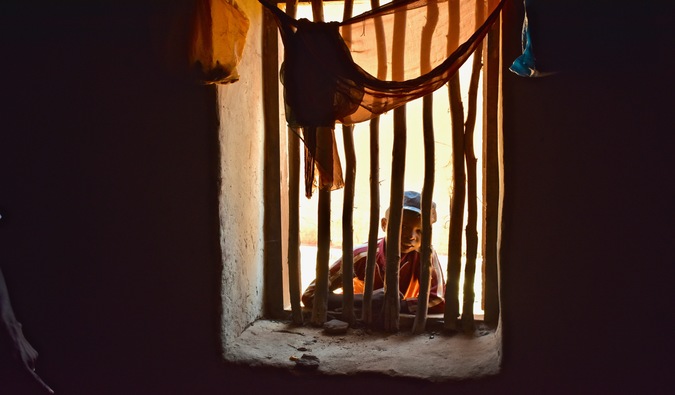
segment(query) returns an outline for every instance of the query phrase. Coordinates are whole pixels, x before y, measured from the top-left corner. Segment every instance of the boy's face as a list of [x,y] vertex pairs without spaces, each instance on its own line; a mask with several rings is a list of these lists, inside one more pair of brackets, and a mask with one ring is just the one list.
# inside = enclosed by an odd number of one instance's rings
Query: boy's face
[[[422,224],[421,215],[413,211],[407,210],[403,210],[402,227],[401,231],[400,248],[401,255],[414,251],[419,251],[421,246]],[[386,234],[388,220],[388,216],[382,219],[382,228]]]

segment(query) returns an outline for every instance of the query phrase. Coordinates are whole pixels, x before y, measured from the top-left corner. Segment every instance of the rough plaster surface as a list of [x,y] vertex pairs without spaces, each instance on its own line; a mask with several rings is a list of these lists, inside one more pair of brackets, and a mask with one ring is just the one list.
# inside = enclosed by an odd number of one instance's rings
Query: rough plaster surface
[[242,59],[238,67],[240,81],[218,87],[218,97],[220,129],[221,171],[220,211],[220,231],[223,266],[222,281],[222,304],[223,308],[222,339],[225,347],[244,330],[249,323],[261,316],[263,301],[262,278],[263,250],[262,227],[263,223],[262,174],[263,122],[261,74],[261,28],[262,10],[258,1],[247,0],[238,2],[251,22]]
[[226,358],[230,361],[255,366],[269,366],[297,370],[293,359],[308,353],[319,358],[318,374],[353,375],[367,373],[375,373],[395,376],[416,378],[434,381],[443,381],[482,377],[499,373],[501,358],[501,331],[478,332],[471,334],[460,333],[451,336],[432,332],[414,335],[406,331],[395,334],[368,333],[362,329],[350,329],[346,335],[327,335],[322,329],[309,326],[300,327],[279,321],[259,320],[246,329],[226,351]]

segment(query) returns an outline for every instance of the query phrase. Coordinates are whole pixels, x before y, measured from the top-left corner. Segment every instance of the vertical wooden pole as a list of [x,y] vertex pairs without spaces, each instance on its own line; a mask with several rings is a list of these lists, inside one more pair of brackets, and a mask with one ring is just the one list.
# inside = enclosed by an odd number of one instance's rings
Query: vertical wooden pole
[[[320,186],[318,196],[317,252],[316,263],[316,284],[311,321],[312,325],[321,326],[326,321],[327,315],[328,289],[330,246],[330,241],[331,233],[330,226],[331,204],[331,188]],[[332,153],[332,141],[333,137],[332,130],[328,128],[318,128],[317,134],[317,144],[318,150],[323,150],[330,149]],[[326,171],[332,174],[332,168],[327,168]],[[327,160],[327,164],[333,164]]]
[[[444,328],[448,330],[457,330],[457,319],[459,315],[459,284],[461,268],[462,244],[462,233],[464,212],[465,196],[464,145],[464,113],[461,95],[459,71],[450,80],[448,85],[450,110],[452,125],[452,157],[453,179],[450,203],[450,227],[449,231],[447,279],[445,295]],[[448,45],[455,49],[459,42],[459,0],[450,0],[448,5],[449,11],[449,20],[457,22],[449,25]]]
[[[432,235],[431,209],[434,185],[435,167],[435,147],[433,121],[433,92],[423,97],[423,133],[425,156],[425,166],[424,181],[422,193],[422,234],[420,276],[420,286],[416,316],[413,326],[413,333],[419,334],[425,330],[427,317],[428,300],[430,291],[431,278],[430,271],[432,263],[432,249],[431,245]],[[438,20],[438,7],[435,0],[431,0],[427,7],[427,22],[422,30],[421,49],[421,75],[431,71],[430,56],[432,35]]]
[[[325,188],[319,181],[318,213],[317,236],[316,285],[311,321],[312,324],[319,326],[326,322],[327,315],[328,287],[330,244],[330,224],[331,200],[330,189]],[[333,140],[333,136],[332,129],[321,127],[316,129],[317,147],[317,155],[325,155],[326,152],[333,152],[332,146]],[[323,21],[323,9],[321,0],[312,0],[313,17],[314,21]],[[333,175],[332,161],[326,161],[327,168],[323,169],[329,174]]]
[[324,21],[323,2],[322,0],[311,0],[312,13],[313,17],[313,21],[317,22],[321,22]]
[[[298,130],[288,127],[288,158],[289,174],[288,197],[289,224],[288,245],[287,260],[289,279],[289,289],[293,323],[300,325],[303,321],[300,298],[301,294],[300,246],[299,231],[299,204],[300,182],[300,143]],[[286,13],[295,19],[296,13],[297,0],[286,0]]]
[[265,10],[263,14],[262,33],[263,38],[262,51],[262,57],[267,60],[262,66],[265,143],[264,148],[264,179],[263,183],[264,201],[264,238],[265,242],[264,255],[264,290],[265,312],[268,317],[275,318],[281,318],[284,314],[283,302],[282,261],[281,229],[280,176],[280,139],[278,71],[278,34],[274,18],[269,10]]
[[487,46],[484,73],[484,86],[483,156],[484,160],[483,183],[484,210],[483,221],[483,308],[485,312],[484,320],[486,324],[496,328],[499,317],[498,251],[498,219],[499,215],[500,171],[498,146],[499,138],[499,119],[498,115],[499,99],[500,71],[501,64],[500,57],[500,21],[498,17],[487,36]]
[[[473,306],[475,299],[474,283],[478,245],[477,222],[477,161],[474,150],[473,143],[475,126],[477,114],[477,98],[482,60],[483,44],[474,51],[473,58],[472,71],[468,95],[468,109],[465,127],[465,154],[467,173],[467,193],[468,211],[466,232],[467,244],[466,262],[464,280],[462,319],[462,326],[465,331],[472,331],[474,327],[474,319]],[[476,5],[476,24],[481,23],[484,12],[484,3],[479,1]]]
[[376,263],[377,241],[380,224],[379,212],[380,208],[379,177],[379,117],[370,120],[370,209],[369,226],[368,247],[362,311],[362,319],[366,325],[370,326],[373,322],[372,299],[372,295],[374,283],[374,276]]
[[311,324],[319,326],[326,322],[327,314],[328,282],[329,271],[328,268],[329,263],[330,245],[330,190],[323,189],[319,189],[318,216],[318,223],[317,236],[318,240],[316,266],[316,287],[312,313]]
[[[477,217],[477,161],[473,147],[474,133],[477,114],[477,98],[482,60],[483,44],[473,52],[472,71],[468,95],[468,108],[465,126],[465,155],[467,178],[467,200],[466,253],[466,263],[464,275],[464,281],[462,315],[462,327],[464,331],[474,331],[474,319],[473,306],[475,299],[474,285],[477,253],[478,248]],[[476,13],[475,17],[477,25],[481,23],[484,12],[484,4],[481,0],[476,5]]]
[[[399,331],[399,315],[400,309],[399,286],[400,242],[405,166],[406,144],[406,108],[404,104],[394,110],[394,138],[392,154],[392,166],[391,191],[387,232],[385,283],[385,297],[383,315],[385,330],[391,332]],[[396,11],[394,18],[394,28],[392,56],[392,80],[404,81],[404,66],[406,23],[406,10]]]
[[406,131],[405,127],[406,119],[405,105],[394,110],[394,140],[392,154],[392,176],[387,234],[386,253],[385,286],[385,299],[383,311],[384,329],[389,332],[395,332],[399,330],[399,315],[400,309],[399,286],[400,241],[404,184],[406,138]]
[[302,324],[303,320],[300,297],[301,297],[301,277],[300,260],[301,262],[299,229],[300,223],[299,204],[300,182],[300,143],[298,135],[298,131],[288,127],[288,140],[289,182],[288,193],[289,221],[288,252],[289,286],[292,314],[292,319],[295,324]]
[[346,171],[343,210],[342,218],[343,256],[342,262],[343,278],[343,304],[342,317],[343,321],[353,324],[355,320],[354,309],[354,296],[353,279],[354,275],[353,246],[353,216],[354,196],[356,168],[356,159],[354,147],[353,132],[353,126],[343,125],[343,135],[346,160]]
[[[379,163],[379,116],[370,120],[370,212],[369,223],[368,250],[366,268],[362,313],[362,319],[369,327],[373,321],[372,302],[371,304],[374,281],[375,265],[377,249],[377,238],[379,231],[380,224]],[[377,47],[378,69],[377,78],[382,79],[386,78],[387,68],[384,29],[381,18],[377,17],[374,21],[375,25],[375,35],[377,43]],[[371,9],[379,8],[379,0],[371,0]]]
[[[356,168],[356,159],[353,136],[353,125],[342,125],[343,137],[346,160],[346,171],[342,220],[343,254],[342,268],[343,270],[343,304],[342,317],[343,321],[353,324],[355,320],[354,309],[354,296],[353,279],[354,275],[353,264],[353,211]],[[344,12],[343,19],[345,20],[351,17],[353,6],[353,0],[346,0],[344,3]],[[343,38],[347,45],[351,45],[351,29],[346,29],[343,33]]]

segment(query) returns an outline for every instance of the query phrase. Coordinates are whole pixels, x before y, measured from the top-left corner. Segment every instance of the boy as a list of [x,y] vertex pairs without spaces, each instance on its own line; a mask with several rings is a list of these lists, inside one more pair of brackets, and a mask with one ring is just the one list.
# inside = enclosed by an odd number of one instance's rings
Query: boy
[[[421,210],[421,197],[419,193],[407,190],[404,194],[400,250],[401,258],[399,264],[399,293],[401,300],[401,312],[415,314],[420,286],[419,282],[421,253],[420,255],[422,229]],[[445,284],[442,270],[436,252],[432,249],[431,283],[428,307],[428,313],[443,313],[444,307],[444,288]],[[376,262],[373,291],[373,311],[382,306],[384,293],[384,283],[386,263],[386,237],[378,240],[376,256]],[[354,301],[356,308],[361,306],[364,290],[368,245],[364,244],[355,248],[353,252],[354,260]],[[334,292],[342,287],[342,258],[331,265],[329,272],[329,284],[328,307],[330,311],[342,306],[342,295]],[[306,306],[311,307],[314,299],[315,281],[312,282],[302,295],[302,301]],[[381,226],[386,235],[389,209],[386,210],[385,217],[381,219]],[[431,211],[431,223],[436,221],[435,202]]]

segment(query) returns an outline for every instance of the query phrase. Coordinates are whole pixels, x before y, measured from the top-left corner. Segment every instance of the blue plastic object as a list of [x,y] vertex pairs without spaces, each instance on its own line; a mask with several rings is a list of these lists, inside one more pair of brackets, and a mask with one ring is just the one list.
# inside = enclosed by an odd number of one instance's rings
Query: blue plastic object
[[525,11],[522,32],[521,38],[522,42],[522,55],[515,59],[509,69],[509,70],[518,75],[524,77],[536,77],[541,75],[536,67],[536,61],[532,46],[531,34],[528,22],[527,7],[527,0],[525,0],[524,3]]

